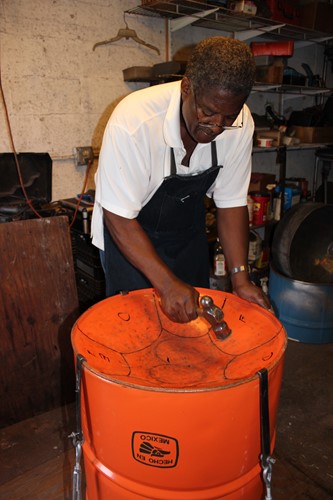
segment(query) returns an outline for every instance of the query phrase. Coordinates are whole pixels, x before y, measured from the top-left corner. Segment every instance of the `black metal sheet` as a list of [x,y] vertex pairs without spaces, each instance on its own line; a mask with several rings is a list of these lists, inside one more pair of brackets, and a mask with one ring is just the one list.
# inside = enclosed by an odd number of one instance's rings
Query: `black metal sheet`
[[279,272],[289,277],[294,279],[311,283],[333,283],[333,205],[326,205],[322,203],[316,203],[310,202],[297,205],[287,211],[275,230],[272,246],[272,260],[275,267]]
[[[19,153],[17,156],[23,180],[23,184],[28,196],[32,201],[45,202],[51,201],[52,197],[52,159],[48,153]],[[0,156],[0,201],[2,205],[9,203],[13,203],[24,200],[24,195],[20,183],[16,165],[15,158],[13,153],[2,153]]]

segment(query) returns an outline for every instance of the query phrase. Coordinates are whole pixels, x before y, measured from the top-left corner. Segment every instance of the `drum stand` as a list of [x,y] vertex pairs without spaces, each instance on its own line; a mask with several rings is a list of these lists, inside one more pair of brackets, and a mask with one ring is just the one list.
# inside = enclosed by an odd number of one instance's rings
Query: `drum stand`
[[84,440],[82,431],[81,420],[81,392],[82,366],[85,359],[82,355],[78,354],[76,358],[76,386],[75,390],[76,394],[76,432],[73,432],[67,437],[72,438],[73,444],[75,448],[75,463],[73,472],[72,487],[72,500],[81,500],[81,481],[82,471],[81,467],[82,447]]
[[260,384],[260,408],[261,440],[261,444],[262,452],[260,456],[263,473],[263,478],[266,488],[265,500],[272,500],[271,488],[272,470],[272,466],[275,462],[275,460],[270,454],[270,434],[269,411],[268,388],[268,373],[267,369],[261,369],[258,373]]

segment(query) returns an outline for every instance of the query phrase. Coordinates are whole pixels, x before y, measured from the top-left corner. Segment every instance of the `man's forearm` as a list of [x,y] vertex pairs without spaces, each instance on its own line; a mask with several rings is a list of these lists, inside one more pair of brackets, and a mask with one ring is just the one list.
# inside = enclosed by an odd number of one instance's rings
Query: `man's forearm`
[[[223,247],[224,253],[229,271],[242,266],[247,270],[248,254],[248,239],[249,233],[248,210],[246,206],[244,207],[238,207],[222,209],[217,209],[217,214],[218,232],[219,238]],[[241,272],[232,275],[231,279],[234,286],[248,280],[248,272]]]
[[109,212],[104,209],[104,219],[107,227],[114,241],[121,252],[132,265],[145,275],[147,279],[151,282],[152,286],[158,290],[162,289],[167,286],[171,279],[175,279],[174,275],[158,255],[148,236],[136,219],[127,219]]

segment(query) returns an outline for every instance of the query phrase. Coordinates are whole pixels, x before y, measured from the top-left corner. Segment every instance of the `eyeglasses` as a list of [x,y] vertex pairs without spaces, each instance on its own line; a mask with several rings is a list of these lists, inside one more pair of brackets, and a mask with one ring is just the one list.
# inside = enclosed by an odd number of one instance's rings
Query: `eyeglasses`
[[[243,122],[244,106],[242,107],[241,114],[241,120],[240,123],[237,119],[240,113],[235,117],[224,116],[219,113],[215,113],[213,112],[209,113],[205,112],[201,106],[197,102],[195,94],[192,87],[192,91],[197,118],[200,126],[210,128],[218,128],[222,131],[227,130],[232,130],[239,129],[243,127]],[[235,122],[237,120],[238,124],[227,126],[218,124],[213,122],[214,118],[218,121],[220,121],[222,117],[223,121]]]

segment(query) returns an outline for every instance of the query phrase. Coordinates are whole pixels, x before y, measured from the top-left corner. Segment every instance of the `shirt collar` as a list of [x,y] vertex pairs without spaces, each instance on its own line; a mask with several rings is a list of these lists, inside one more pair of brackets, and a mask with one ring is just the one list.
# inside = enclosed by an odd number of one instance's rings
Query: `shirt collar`
[[166,142],[168,146],[175,148],[182,148],[183,146],[180,133],[180,116],[181,94],[181,81],[175,81],[174,84],[173,89],[164,122],[163,131],[164,137]]

